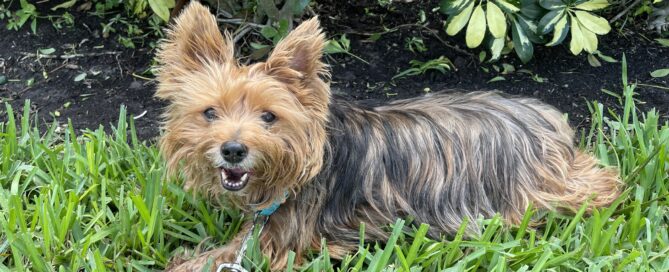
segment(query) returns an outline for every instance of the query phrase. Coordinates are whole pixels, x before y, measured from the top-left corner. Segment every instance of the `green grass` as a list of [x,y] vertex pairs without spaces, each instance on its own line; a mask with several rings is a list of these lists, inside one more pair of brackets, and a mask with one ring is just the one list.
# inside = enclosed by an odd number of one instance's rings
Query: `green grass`
[[[146,271],[163,269],[172,255],[199,245],[205,249],[222,245],[237,232],[244,217],[237,210],[224,209],[224,200],[212,201],[184,192],[179,182],[165,179],[163,163],[155,146],[137,140],[132,122],[123,110],[112,133],[106,134],[102,128],[76,136],[72,128],[57,133],[55,124],[45,134],[40,134],[25,105],[20,121],[15,121],[13,109],[7,105],[7,121],[0,124],[0,271]],[[330,260],[327,251],[312,254],[305,266],[290,268],[307,271],[476,271],[480,270],[503,271],[669,271],[669,199],[668,195],[669,175],[669,124],[658,125],[658,112],[639,113],[634,106],[634,84],[627,83],[624,71],[622,100],[623,112],[606,111],[599,103],[591,103],[593,126],[589,131],[583,131],[581,145],[596,154],[604,163],[620,167],[627,189],[613,206],[585,215],[581,209],[574,217],[529,209],[521,226],[504,226],[498,218],[482,220],[482,235],[474,239],[463,239],[462,233],[443,240],[433,240],[426,237],[427,225],[408,231],[404,220],[399,220],[388,230],[393,234],[384,244],[361,244],[358,250],[341,262]],[[246,266],[267,271],[267,261],[251,246]],[[531,225],[533,221],[543,222],[538,226]]]

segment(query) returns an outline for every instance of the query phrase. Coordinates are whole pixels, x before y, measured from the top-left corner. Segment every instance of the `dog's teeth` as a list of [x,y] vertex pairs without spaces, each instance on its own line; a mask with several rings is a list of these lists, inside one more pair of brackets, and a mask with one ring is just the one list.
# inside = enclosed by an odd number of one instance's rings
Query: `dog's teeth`
[[247,181],[248,177],[248,173],[245,173],[240,179],[240,183],[245,182]]

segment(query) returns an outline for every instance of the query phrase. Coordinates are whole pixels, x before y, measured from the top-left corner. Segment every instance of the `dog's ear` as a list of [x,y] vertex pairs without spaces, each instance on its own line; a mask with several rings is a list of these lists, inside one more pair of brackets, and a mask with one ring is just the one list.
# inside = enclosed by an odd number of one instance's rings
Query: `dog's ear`
[[[157,54],[157,58],[159,63],[158,76],[159,83],[171,83],[174,78],[187,73],[187,72],[199,69],[208,62],[221,63],[234,62],[234,45],[228,35],[224,38],[219,29],[214,15],[203,5],[196,1],[192,1],[180,14],[166,32],[168,36],[161,43]],[[160,97],[169,96],[169,94],[162,94],[159,89],[156,96]]]
[[[321,61],[322,53],[325,43],[325,38],[321,28],[317,16],[306,21],[301,24],[278,43],[266,62],[266,70],[272,75],[282,80],[294,81],[296,76],[300,79],[311,79],[319,76],[319,73],[323,73],[324,65]],[[291,71],[284,69],[288,67]],[[293,73],[298,72],[298,74]]]

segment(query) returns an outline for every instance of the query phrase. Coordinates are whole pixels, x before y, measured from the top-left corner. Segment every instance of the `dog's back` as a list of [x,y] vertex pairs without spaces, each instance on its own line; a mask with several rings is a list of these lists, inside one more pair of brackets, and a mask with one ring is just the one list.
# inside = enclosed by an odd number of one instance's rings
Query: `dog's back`
[[508,98],[493,92],[437,94],[427,97],[398,101],[388,105],[371,108],[362,108],[347,102],[332,102],[329,126],[330,141],[328,163],[319,179],[329,192],[322,211],[323,218],[334,224],[366,222],[370,233],[384,236],[385,232],[370,226],[382,226],[397,217],[410,216],[422,223],[433,225],[432,234],[454,233],[466,217],[469,221],[470,233],[478,231],[475,221],[478,216],[490,217],[499,212],[508,222],[519,223],[530,201],[537,207],[576,209],[594,193],[591,206],[607,205],[617,197],[619,183],[616,171],[598,167],[595,159],[573,148],[573,132],[561,114],[552,107],[534,99]]

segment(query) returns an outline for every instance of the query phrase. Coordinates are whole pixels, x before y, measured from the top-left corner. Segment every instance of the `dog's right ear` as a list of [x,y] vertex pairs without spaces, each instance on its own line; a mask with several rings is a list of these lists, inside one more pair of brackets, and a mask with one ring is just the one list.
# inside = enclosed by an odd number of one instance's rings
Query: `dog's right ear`
[[[174,78],[194,70],[198,70],[208,63],[232,63],[234,59],[234,45],[228,35],[224,38],[219,29],[214,15],[203,5],[196,1],[192,1],[180,14],[166,32],[167,36],[165,40],[161,41],[157,55],[159,64],[158,73],[158,81],[162,84],[173,83]],[[170,96],[159,88],[156,94],[159,98],[166,98]]]

